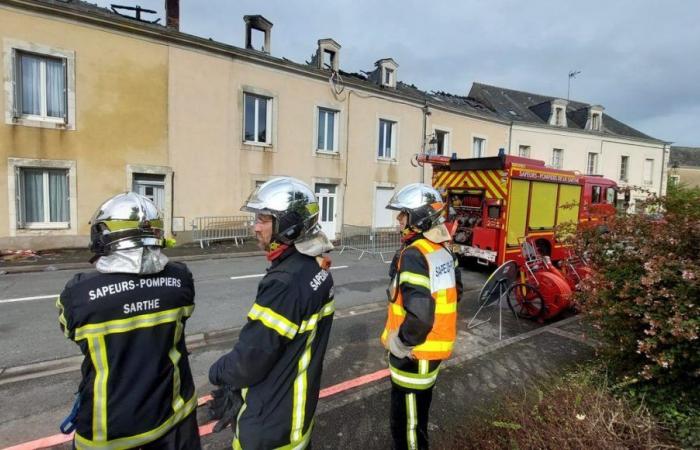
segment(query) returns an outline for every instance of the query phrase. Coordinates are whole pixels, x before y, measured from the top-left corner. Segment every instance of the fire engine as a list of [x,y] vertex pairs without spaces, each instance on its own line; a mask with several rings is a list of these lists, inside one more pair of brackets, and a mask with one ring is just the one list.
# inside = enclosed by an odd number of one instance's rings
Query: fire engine
[[418,155],[418,164],[431,164],[433,168],[432,185],[441,192],[448,205],[448,224],[453,235],[455,253],[463,257],[472,257],[484,265],[500,265],[509,259],[523,265],[521,243],[525,240],[533,243],[538,253],[556,262],[570,257],[569,249],[555,239],[555,227],[566,222],[575,222],[582,226],[603,226],[607,218],[614,213],[617,200],[617,187],[614,181],[599,176],[581,175],[577,172],[547,167],[543,161],[508,155],[481,158],[455,159],[443,156]]

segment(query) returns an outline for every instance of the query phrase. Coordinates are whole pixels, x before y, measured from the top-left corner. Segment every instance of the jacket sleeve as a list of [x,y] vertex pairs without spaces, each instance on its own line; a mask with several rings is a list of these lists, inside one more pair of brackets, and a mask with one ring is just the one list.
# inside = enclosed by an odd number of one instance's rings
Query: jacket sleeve
[[56,300],[55,305],[58,311],[58,317],[59,327],[65,337],[71,340],[74,340],[74,321],[72,316],[70,287],[74,280],[73,278],[72,280],[68,282],[59,296]]
[[453,254],[455,271],[455,278],[457,294],[457,302],[461,301],[463,290],[463,286],[461,273],[461,269],[459,268],[459,264],[458,257]]
[[285,346],[295,337],[298,330],[297,300],[294,291],[286,280],[274,279],[261,282],[256,300],[248,314],[248,321],[241,331],[238,340],[232,351],[222,357],[211,366],[209,373],[210,382],[215,385],[225,384],[237,389],[252,386],[263,380],[281,356]]
[[427,262],[421,253],[416,248],[408,248],[403,254],[400,262],[399,281],[406,316],[399,330],[399,337],[407,346],[414,346],[422,344],[426,339],[434,324],[435,304],[430,291],[430,285],[429,270]]

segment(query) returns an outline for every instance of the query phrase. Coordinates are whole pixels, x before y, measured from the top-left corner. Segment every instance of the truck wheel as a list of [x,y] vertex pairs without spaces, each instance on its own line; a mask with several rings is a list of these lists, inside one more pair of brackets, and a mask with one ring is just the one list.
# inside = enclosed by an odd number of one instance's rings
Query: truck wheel
[[507,297],[508,305],[511,310],[517,317],[525,319],[536,319],[542,317],[544,310],[544,301],[539,291],[534,286],[523,283],[516,283],[510,287],[507,293]]

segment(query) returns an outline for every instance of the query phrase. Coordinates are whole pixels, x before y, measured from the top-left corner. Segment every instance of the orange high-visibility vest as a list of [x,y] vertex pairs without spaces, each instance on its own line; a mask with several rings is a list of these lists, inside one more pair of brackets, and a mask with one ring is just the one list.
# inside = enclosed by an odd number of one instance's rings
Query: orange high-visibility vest
[[412,242],[409,247],[416,247],[425,258],[428,264],[429,274],[401,271],[401,259],[399,259],[397,274],[398,279],[393,280],[394,286],[399,291],[395,294],[396,300],[389,303],[387,321],[381,337],[382,343],[386,345],[386,341],[390,332],[398,330],[405,318],[406,312],[404,308],[400,285],[406,283],[427,288],[431,293],[435,306],[434,324],[424,343],[413,348],[413,355],[420,360],[445,360],[451,355],[456,337],[457,305],[457,292],[455,274],[455,265],[453,257],[442,245],[434,243],[424,238]]

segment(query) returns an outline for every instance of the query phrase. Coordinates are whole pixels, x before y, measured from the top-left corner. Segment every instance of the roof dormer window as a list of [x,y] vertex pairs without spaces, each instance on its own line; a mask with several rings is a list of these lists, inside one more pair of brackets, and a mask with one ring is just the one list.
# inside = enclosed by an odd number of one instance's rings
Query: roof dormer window
[[567,127],[567,121],[566,112],[568,104],[567,100],[559,99],[553,99],[550,104],[550,110],[549,125],[560,127]]
[[380,85],[384,87],[395,88],[397,82],[396,75],[398,64],[390,58],[380,60],[375,63],[377,70],[375,70],[375,76],[374,80],[379,82]]
[[593,105],[588,108],[588,117],[586,125],[586,129],[593,131],[602,131],[602,124],[603,112],[604,108],[599,105]]
[[339,54],[341,46],[332,39],[328,38],[318,40],[318,45],[315,59],[318,69],[337,71],[339,70]]

